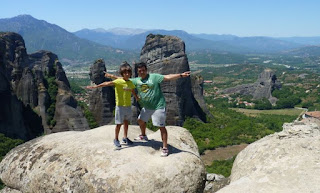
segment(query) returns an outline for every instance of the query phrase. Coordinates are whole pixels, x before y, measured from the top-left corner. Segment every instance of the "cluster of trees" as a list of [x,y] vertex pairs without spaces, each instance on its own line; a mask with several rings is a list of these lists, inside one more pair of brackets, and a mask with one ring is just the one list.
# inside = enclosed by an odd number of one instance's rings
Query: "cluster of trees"
[[294,108],[294,106],[300,104],[302,100],[301,99],[297,93],[293,93],[293,89],[292,91],[289,87],[284,87],[280,89],[276,89],[272,92],[272,96],[273,96],[279,99],[276,104],[276,108],[280,109],[289,108]]
[[[89,79],[75,78],[70,78],[69,81],[72,92],[75,93],[82,94],[86,92],[86,90],[82,88],[82,86],[86,86],[90,84],[90,80]],[[89,126],[91,129],[95,128],[99,126],[94,117],[92,113],[89,109],[86,103],[85,103],[81,101],[77,101],[77,103],[81,108],[84,115],[88,122]]]
[[95,128],[99,126],[91,111],[89,109],[87,105],[88,104],[86,104],[83,102],[77,101],[78,104],[81,108],[84,114],[84,115],[88,122],[89,126],[91,129]]
[[71,89],[73,93],[83,94],[87,91],[80,86],[86,86],[90,84],[90,80],[88,79],[70,79],[69,77],[69,81]]
[[[265,114],[257,117],[249,117],[241,113],[232,110],[225,107],[225,103],[218,103],[210,110],[213,115],[213,119],[208,117],[208,122],[204,123],[194,118],[187,118],[184,123],[183,127],[189,130],[194,138],[198,146],[201,155],[206,150],[211,150],[219,147],[223,147],[245,143],[249,144],[265,136],[282,130],[283,123],[295,120],[296,116],[282,115],[269,115]],[[226,177],[230,175],[234,159],[234,158],[227,160],[213,161],[211,165],[206,167],[207,172],[221,174]]]
[[230,159],[226,160],[214,160],[211,165],[207,166],[206,167],[207,172],[210,173],[220,174],[224,176],[225,177],[229,177],[231,173],[231,169],[233,165],[234,159],[235,161],[236,156],[235,156]]
[[[49,74],[45,74],[45,87],[48,89],[49,99],[46,103],[46,109],[48,117],[47,118],[47,124],[53,127],[56,123],[56,120],[54,120],[55,109],[56,101],[56,96],[58,92],[58,88],[57,84],[55,80],[56,68],[56,63],[54,63],[53,68],[47,73]],[[59,61],[54,61],[57,62]]]
[[297,117],[286,115],[266,115],[254,117],[249,117],[245,115],[221,106],[215,106],[211,111],[214,118],[208,118],[208,123],[204,123],[196,119],[192,118],[187,118],[183,126],[190,131],[198,145],[199,151],[201,153],[208,149],[214,149],[218,147],[223,147],[231,145],[235,145],[243,143],[251,143],[265,136],[281,130],[284,122],[292,122]]
[[55,79],[54,75],[53,77],[46,77],[46,80],[48,85],[48,89],[49,99],[47,103],[46,104],[46,109],[48,116],[47,120],[47,124],[53,126],[51,127],[55,126],[56,122],[56,120],[54,120],[55,109],[56,101],[56,96],[58,92],[58,88],[57,84],[55,80]]

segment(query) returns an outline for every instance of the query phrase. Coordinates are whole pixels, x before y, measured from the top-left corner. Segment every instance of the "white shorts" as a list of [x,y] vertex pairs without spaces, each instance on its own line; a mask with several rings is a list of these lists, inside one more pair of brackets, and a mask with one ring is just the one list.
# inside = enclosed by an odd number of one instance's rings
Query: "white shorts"
[[145,122],[147,122],[150,118],[151,117],[153,125],[159,127],[165,127],[166,116],[166,112],[165,108],[161,109],[152,110],[148,109],[142,108],[139,115],[138,119],[140,119]]
[[123,124],[124,120],[128,120],[130,122],[132,115],[132,113],[131,106],[127,107],[121,106],[116,106],[115,111],[115,124]]

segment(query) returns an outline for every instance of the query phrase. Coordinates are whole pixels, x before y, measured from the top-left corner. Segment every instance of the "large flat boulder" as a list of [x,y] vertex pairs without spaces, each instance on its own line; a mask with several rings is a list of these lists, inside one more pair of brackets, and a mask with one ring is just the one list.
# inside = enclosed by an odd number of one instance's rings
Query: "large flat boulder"
[[[121,192],[203,192],[205,176],[205,169],[198,152],[196,143],[189,132],[185,129],[181,127],[169,126],[167,128],[169,135],[169,147],[170,153],[168,157],[160,157],[160,148],[162,144],[159,131],[155,132],[147,131],[150,142],[134,142],[134,146],[125,146],[120,150],[114,150],[113,144],[114,132],[114,125],[109,125],[86,131],[70,131],[51,134],[38,138],[32,140],[17,147],[8,153],[0,164],[0,177],[7,187],[1,192]],[[129,138],[134,139],[140,132],[139,126],[129,126]]]
[[230,184],[219,191],[219,193],[274,193],[279,192],[283,193],[304,192],[319,192],[320,188],[320,132],[319,121],[313,121],[307,120],[303,122],[296,122],[284,124],[284,128],[282,132],[277,133],[267,136],[260,140],[248,146],[242,151],[238,155],[233,165]]

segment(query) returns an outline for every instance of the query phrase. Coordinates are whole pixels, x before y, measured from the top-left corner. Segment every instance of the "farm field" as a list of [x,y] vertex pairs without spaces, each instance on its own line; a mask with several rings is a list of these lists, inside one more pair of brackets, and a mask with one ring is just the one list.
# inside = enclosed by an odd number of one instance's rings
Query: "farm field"
[[290,109],[285,109],[267,110],[260,110],[252,109],[234,108],[229,108],[237,112],[239,112],[245,114],[245,115],[254,117],[260,114],[265,114],[282,115],[286,115],[297,116],[297,117],[302,114],[302,113],[306,111],[303,109],[294,108]]

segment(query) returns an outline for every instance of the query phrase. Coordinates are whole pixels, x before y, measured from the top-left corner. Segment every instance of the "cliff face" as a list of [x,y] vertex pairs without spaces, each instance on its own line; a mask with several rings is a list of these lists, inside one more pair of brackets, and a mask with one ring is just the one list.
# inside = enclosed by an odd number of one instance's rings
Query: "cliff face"
[[[181,73],[190,70],[187,57],[185,53],[185,43],[180,39],[173,36],[166,36],[149,34],[146,39],[145,45],[143,46],[140,57],[141,62],[147,63],[149,73],[170,74]],[[198,100],[196,100],[193,92],[193,88],[200,88],[198,87],[192,87],[191,78],[181,78],[175,81],[162,82],[161,88],[165,97],[167,105],[167,123],[170,125],[181,125],[186,117],[196,117],[206,122],[206,116],[198,101],[203,100],[203,96],[196,95]]]
[[[88,90],[89,94],[89,108],[90,110],[93,114],[97,122],[100,126],[108,124],[113,124],[114,122],[114,118],[113,111],[115,107],[115,96],[114,89],[111,87],[101,87],[103,88],[91,89],[93,90]],[[90,66],[90,70],[89,77],[90,75],[90,80],[97,85],[102,83],[103,82],[107,81],[111,81],[111,79],[105,78],[104,75],[104,71],[106,71],[106,69],[104,61],[100,59],[99,59],[94,62],[94,64]]]
[[258,79],[255,83],[242,85],[235,87],[226,89],[221,92],[228,94],[235,93],[239,93],[243,95],[249,95],[253,96],[253,99],[257,99],[266,98],[272,103],[270,104],[275,104],[277,100],[275,97],[272,97],[272,90],[275,88],[279,88],[281,87],[281,83],[279,81],[278,82],[275,73],[269,69],[265,69],[258,77]]
[[[84,130],[89,129],[87,122],[72,95],[70,90],[70,86],[57,56],[51,52],[45,51],[41,51],[28,55],[25,48],[24,41],[20,35],[13,33],[0,33],[1,60],[0,71],[2,81],[0,82],[1,94],[6,100],[1,100],[0,103],[6,107],[2,112],[6,117],[5,123],[0,124],[0,131],[11,137],[19,136],[17,137],[27,140],[33,138],[42,133],[47,133],[71,130]],[[29,116],[39,117],[31,121],[35,125],[43,125],[36,128],[33,128],[34,132],[29,132],[30,128],[26,122],[30,121],[25,118]],[[24,116],[20,117],[18,108],[21,109],[29,108],[28,113],[24,113]]]
[[10,83],[5,75],[4,67],[1,64],[0,69],[0,132],[12,138],[18,138],[22,139],[27,140],[34,138],[42,133],[43,133],[43,127],[41,123],[41,118],[32,110],[30,106],[26,106],[18,99],[16,95],[13,94],[10,88]]

